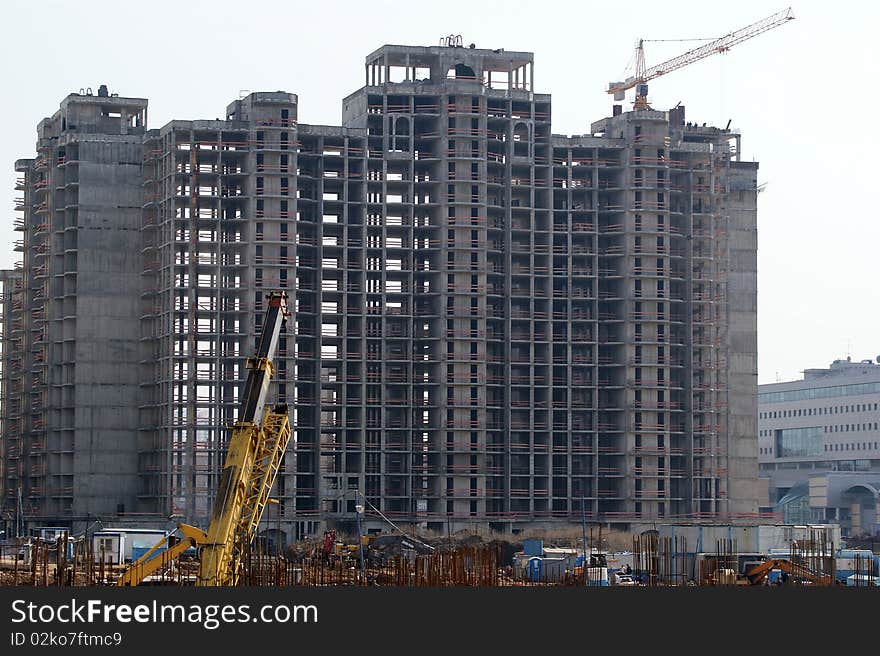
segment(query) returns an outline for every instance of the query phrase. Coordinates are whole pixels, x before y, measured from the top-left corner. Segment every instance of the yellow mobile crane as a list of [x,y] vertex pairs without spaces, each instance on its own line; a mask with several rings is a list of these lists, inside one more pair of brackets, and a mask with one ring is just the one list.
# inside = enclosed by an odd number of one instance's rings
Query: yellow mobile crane
[[[194,547],[200,551],[200,563],[196,582],[197,586],[231,586],[238,582],[244,555],[254,538],[291,434],[287,406],[283,404],[264,409],[268,389],[274,370],[272,362],[276,352],[280,333],[288,315],[286,292],[273,292],[268,295],[268,308],[263,325],[256,356],[247,360],[248,374],[238,419],[234,425],[207,532],[186,524],[179,524],[176,533],[168,536],[132,564],[118,579],[117,586],[135,586],[177,558],[188,549]],[[164,546],[168,548],[157,553]]]

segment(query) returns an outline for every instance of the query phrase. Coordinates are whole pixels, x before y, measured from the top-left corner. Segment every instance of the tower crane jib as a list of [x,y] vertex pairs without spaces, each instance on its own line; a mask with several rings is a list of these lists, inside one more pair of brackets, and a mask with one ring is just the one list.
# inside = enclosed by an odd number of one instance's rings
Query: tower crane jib
[[696,62],[712,55],[725,52],[734,46],[795,19],[790,7],[752,24],[690,50],[682,54],[649,68],[645,68],[644,57],[643,40],[639,41],[636,54],[637,65],[635,75],[624,82],[610,83],[607,93],[614,94],[616,100],[622,100],[624,91],[640,85],[645,85],[638,90],[636,104],[646,106],[646,83],[650,80]]

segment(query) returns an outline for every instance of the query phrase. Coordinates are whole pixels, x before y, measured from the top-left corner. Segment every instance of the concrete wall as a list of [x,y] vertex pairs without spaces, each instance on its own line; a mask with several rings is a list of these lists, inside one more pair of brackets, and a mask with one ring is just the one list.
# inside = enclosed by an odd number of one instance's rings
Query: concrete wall
[[757,163],[731,162],[729,173],[729,192],[726,196],[728,221],[729,267],[727,279],[728,307],[728,401],[729,405],[728,462],[728,491],[729,509],[731,513],[757,513],[759,502],[757,450],[757,194]]
[[755,552],[766,553],[773,549],[789,549],[793,540],[804,541],[824,531],[826,540],[833,543],[836,550],[840,545],[840,526],[833,524],[812,526],[800,525],[705,525],[689,524],[687,525],[663,525],[657,527],[660,537],[685,538],[687,551],[713,553],[716,549],[716,545],[719,541],[736,540],[736,547],[739,552]]
[[141,271],[141,210],[143,194],[141,170],[142,147],[140,136],[122,141],[101,140],[80,143],[78,236],[77,249],[75,406],[76,410],[74,448],[74,512],[78,514],[115,514],[119,505],[129,512],[136,511],[137,461],[136,442],[138,427],[133,409],[138,404],[139,330]]

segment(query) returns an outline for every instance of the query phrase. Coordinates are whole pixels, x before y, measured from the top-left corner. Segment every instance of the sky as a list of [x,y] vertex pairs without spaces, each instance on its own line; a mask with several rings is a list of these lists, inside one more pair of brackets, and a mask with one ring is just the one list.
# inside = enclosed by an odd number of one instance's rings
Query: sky
[[[720,3],[700,1],[600,2],[449,0],[442,2],[369,2],[152,0],[134,4],[100,0],[4,0],[0,5],[0,81],[4,90],[0,118],[6,132],[0,143],[0,202],[7,208],[0,221],[0,268],[10,268],[19,254],[13,251],[14,160],[35,155],[36,123],[54,112],[66,94],[107,83],[111,93],[149,99],[149,127],[159,128],[170,120],[224,117],[226,105],[245,91],[287,90],[298,94],[300,123],[339,125],[342,98],[364,85],[364,57],[383,44],[436,45],[443,36],[460,33],[465,44],[535,53],[535,91],[552,94],[552,128],[556,134],[588,134],[592,122],[610,114],[612,98],[604,93],[609,81],[621,79],[639,38],[663,40],[644,44],[648,67],[699,45],[677,40],[720,37],[787,7],[754,0]],[[655,109],[668,109],[680,102],[687,107],[687,120],[741,130],[743,159],[760,161],[758,183],[767,183],[758,204],[758,383],[799,379],[803,369],[826,366],[837,358],[874,359],[880,355],[880,250],[878,211],[868,203],[869,189],[877,187],[880,136],[875,117],[878,101],[880,3],[808,1],[791,3],[795,20],[716,55],[651,81],[648,100]]]

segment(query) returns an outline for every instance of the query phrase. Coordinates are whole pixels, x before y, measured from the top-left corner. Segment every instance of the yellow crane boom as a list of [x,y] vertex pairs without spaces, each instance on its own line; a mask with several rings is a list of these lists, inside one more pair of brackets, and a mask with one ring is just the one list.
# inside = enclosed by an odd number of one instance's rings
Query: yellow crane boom
[[[129,566],[117,581],[117,586],[128,586],[137,585],[149,576],[162,569],[177,559],[187,550],[205,543],[207,535],[199,529],[185,524],[179,524],[175,532],[180,534],[179,538],[173,533],[167,536]],[[163,550],[159,551],[161,547],[167,547]]]
[[219,494],[215,503],[205,541],[201,551],[200,564],[196,585],[203,586],[221,585],[228,586],[237,584],[246,551],[252,542],[290,437],[290,430],[287,407],[280,406],[272,410],[267,409],[261,425],[236,423],[225,466],[220,479]]
[[[274,369],[273,362],[281,332],[288,315],[286,292],[273,292],[268,295],[268,307],[255,357],[247,359],[248,377],[245,385],[239,417],[233,428],[207,532],[185,524],[177,525],[182,541],[172,544],[170,535],[132,564],[117,581],[119,586],[136,585],[192,547],[200,548],[200,563],[196,582],[198,586],[234,585],[238,582],[245,553],[255,536],[291,435],[287,405],[266,406],[266,398]],[[157,553],[164,544],[169,548]]]

